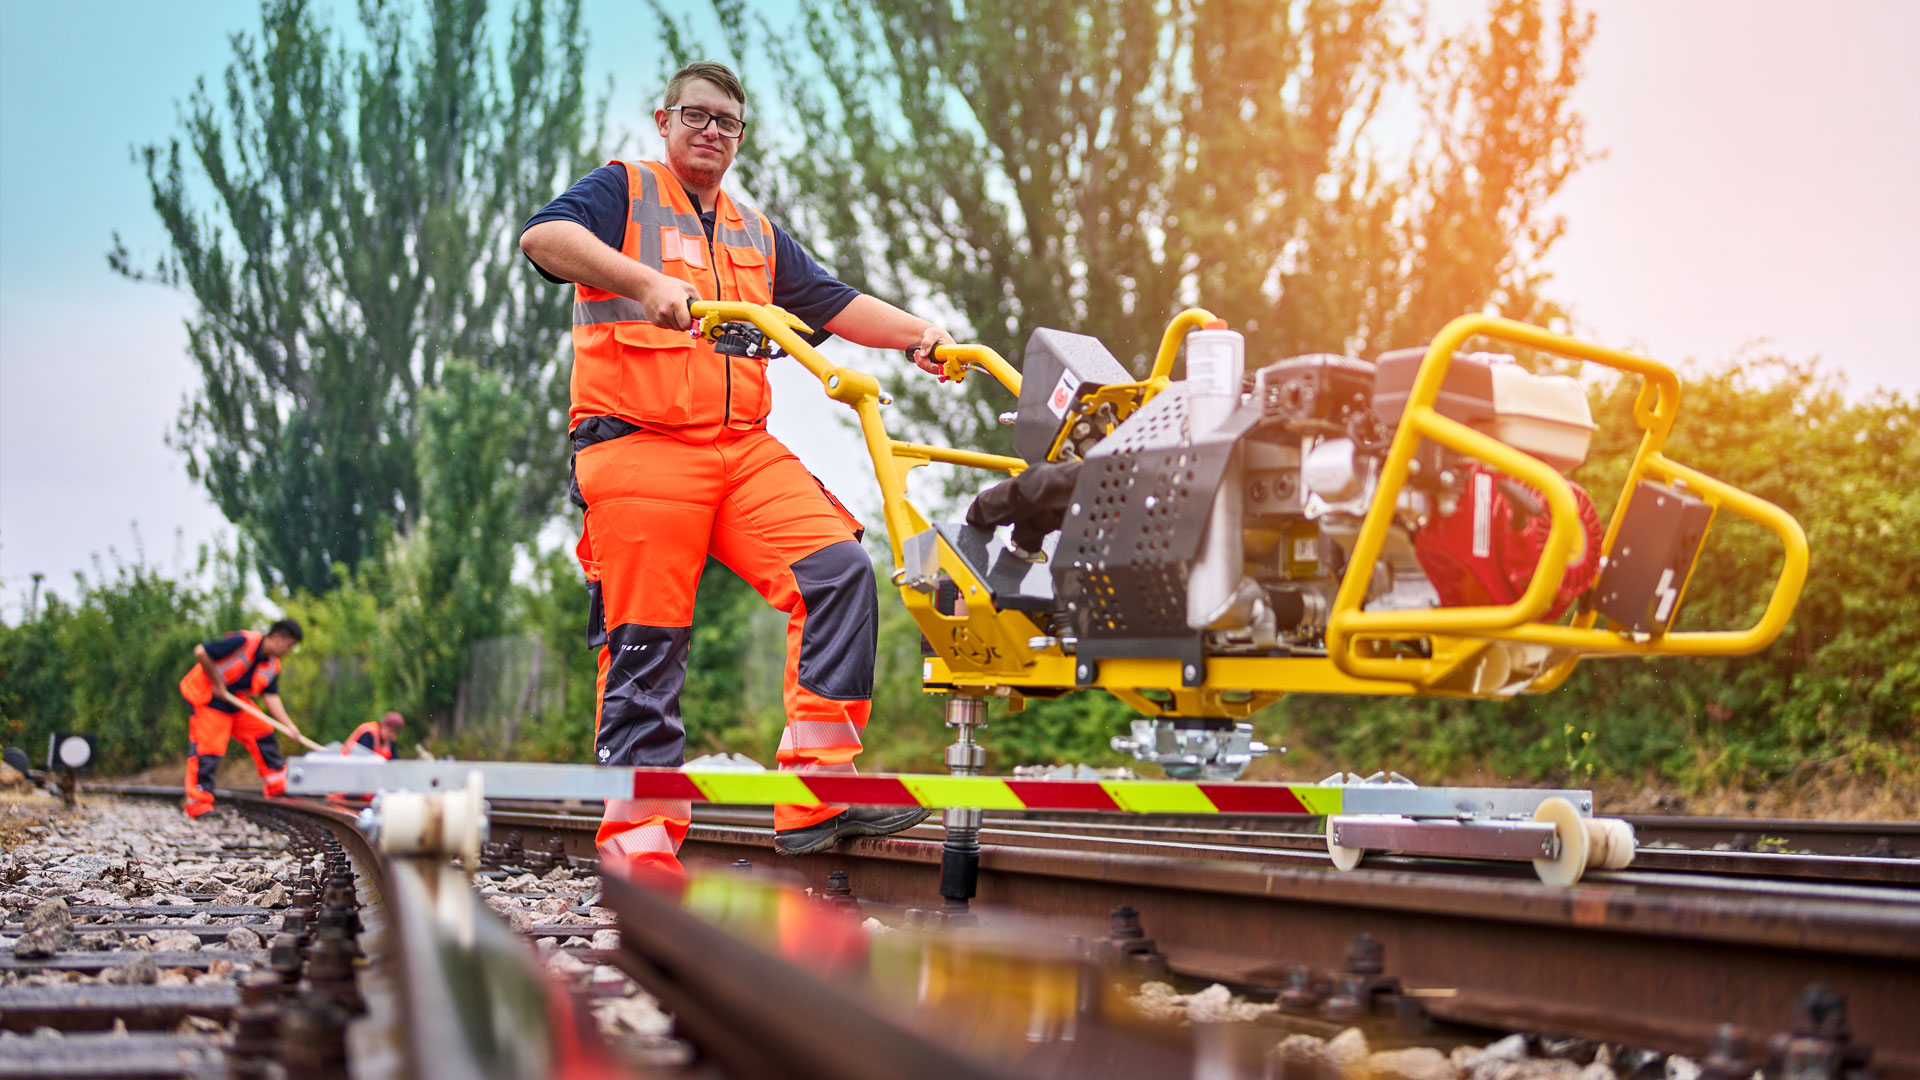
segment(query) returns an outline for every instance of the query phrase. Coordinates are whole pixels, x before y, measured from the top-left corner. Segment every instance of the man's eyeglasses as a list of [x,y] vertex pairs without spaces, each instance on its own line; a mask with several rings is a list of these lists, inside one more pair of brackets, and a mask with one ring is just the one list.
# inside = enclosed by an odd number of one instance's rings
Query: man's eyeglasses
[[727,138],[738,139],[744,134],[744,121],[734,117],[711,113],[705,110],[686,106],[669,106],[665,111],[679,113],[681,122],[688,128],[696,130],[705,130],[710,124],[716,126],[720,135]]

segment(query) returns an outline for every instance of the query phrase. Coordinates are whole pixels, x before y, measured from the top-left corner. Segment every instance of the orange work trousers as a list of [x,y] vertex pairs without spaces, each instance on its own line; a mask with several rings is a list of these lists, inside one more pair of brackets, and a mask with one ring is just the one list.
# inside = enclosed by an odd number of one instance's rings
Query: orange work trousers
[[[601,765],[676,766],[684,763],[685,731],[680,709],[698,581],[709,554],[739,575],[777,609],[789,614],[783,698],[787,720],[776,758],[781,770],[852,772],[870,710],[879,611],[871,563],[856,537],[859,525],[779,441],[763,430],[728,432],[713,442],[685,442],[659,431],[643,430],[580,448],[574,462],[578,495],[587,508],[578,552],[590,592],[589,642],[600,649],[595,753]],[[690,823],[687,801],[609,799],[597,837],[603,860],[622,868],[648,866],[678,873],[677,851]],[[841,812],[845,807],[776,806],[776,829],[804,828]]]
[[185,811],[189,817],[199,817],[214,806],[213,788],[215,773],[231,739],[239,741],[248,751],[263,782],[263,794],[276,797],[284,792],[287,778],[284,759],[274,729],[259,719],[243,713],[226,713],[206,705],[194,706],[189,722],[189,751],[185,779]]

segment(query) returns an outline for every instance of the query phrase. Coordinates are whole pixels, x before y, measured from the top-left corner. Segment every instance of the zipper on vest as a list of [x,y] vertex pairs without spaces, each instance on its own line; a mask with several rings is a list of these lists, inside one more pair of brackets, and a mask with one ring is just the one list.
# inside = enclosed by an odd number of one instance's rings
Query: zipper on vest
[[[723,401],[722,430],[729,426],[731,417],[731,376],[732,358],[716,352],[723,364],[725,392]],[[711,233],[706,235],[709,252],[709,267],[714,279],[716,299],[725,299],[718,271],[716,250]],[[716,196],[715,219],[715,231],[718,227],[717,201]]]

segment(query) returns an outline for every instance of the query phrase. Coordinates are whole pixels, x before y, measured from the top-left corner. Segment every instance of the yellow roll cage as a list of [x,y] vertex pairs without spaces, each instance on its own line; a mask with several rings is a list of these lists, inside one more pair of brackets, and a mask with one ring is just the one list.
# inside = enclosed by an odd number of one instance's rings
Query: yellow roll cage
[[[1327,621],[1325,656],[1209,657],[1200,685],[1185,686],[1178,658],[1107,658],[1077,681],[1075,661],[1025,613],[992,607],[989,590],[944,539],[937,540],[938,568],[955,581],[963,601],[951,616],[936,609],[934,592],[907,584],[902,544],[933,526],[905,495],[910,471],[934,461],[1016,475],[1027,466],[1020,458],[899,441],[889,437],[879,411],[886,398],[874,376],[830,362],[800,336],[790,318],[775,308],[735,301],[695,301],[691,311],[709,335],[723,322],[748,321],[818,377],[828,397],[854,409],[880,487],[884,519],[903,603],[933,648],[924,673],[930,691],[1002,696],[1018,709],[1027,697],[1052,697],[1077,688],[1097,685],[1151,716],[1244,717],[1291,692],[1496,697],[1485,667],[1538,672],[1518,685],[1520,692],[1543,692],[1561,684],[1581,659],[1592,656],[1737,655],[1762,650],[1782,632],[1804,584],[1809,559],[1805,534],[1794,518],[1773,504],[1665,457],[1663,450],[1682,400],[1677,374],[1657,361],[1486,314],[1457,317],[1432,341],[1416,377]],[[1642,380],[1631,414],[1643,434],[1604,537],[1601,553],[1611,552],[1632,491],[1642,479],[1683,484],[1694,497],[1768,528],[1781,542],[1785,557],[1763,613],[1746,629],[1641,634],[1597,625],[1598,612],[1587,610],[1565,623],[1540,622],[1583,538],[1571,485],[1553,466],[1438,413],[1435,403],[1456,349],[1479,336],[1636,374]],[[1551,518],[1544,549],[1527,589],[1513,604],[1367,612],[1361,606],[1420,439],[1429,439],[1519,479],[1544,495]],[[1103,388],[1094,400],[1141,406],[1166,387],[1184,335],[1216,319],[1202,308],[1177,314],[1166,329],[1148,378]],[[941,347],[936,354],[955,383],[981,368],[1018,397],[1022,376],[989,346],[968,344]]]

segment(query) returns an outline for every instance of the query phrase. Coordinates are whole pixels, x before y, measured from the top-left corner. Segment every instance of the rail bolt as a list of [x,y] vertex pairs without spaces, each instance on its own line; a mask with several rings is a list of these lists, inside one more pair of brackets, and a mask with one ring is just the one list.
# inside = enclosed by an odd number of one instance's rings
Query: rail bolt
[[1825,985],[1812,983],[1795,998],[1793,1026],[1790,1033],[1776,1035],[1771,1041],[1769,1074],[1789,1077],[1795,1080],[1821,1080],[1867,1073],[1872,1048],[1852,1043],[1847,1017],[1845,997]]
[[305,999],[291,1009],[283,1020],[280,1053],[287,1080],[333,1080],[347,1076],[345,1035],[348,1015],[328,997]]
[[323,912],[316,935],[308,947],[310,964],[313,953],[329,939],[338,939],[350,955],[357,957],[362,954],[357,939],[360,930],[357,914],[346,909],[335,907]]
[[1364,975],[1349,972],[1338,975],[1334,980],[1333,992],[1320,1007],[1321,1016],[1330,1021],[1341,1023],[1354,1023],[1365,1017],[1369,998]]
[[1384,945],[1363,931],[1351,938],[1346,947],[1344,969],[1348,973],[1366,976],[1380,975],[1384,970]]
[[301,939],[292,933],[282,932],[275,935],[269,946],[269,966],[276,973],[283,984],[297,983],[301,977],[304,964],[304,953]]
[[310,920],[310,910],[298,908],[291,908],[283,915],[281,931],[295,936],[303,945],[310,940],[313,929]]
[[1723,1024],[1717,1031],[1709,1052],[1701,1063],[1700,1080],[1740,1080],[1753,1074],[1756,1068],[1750,1060],[1751,1044],[1748,1035],[1742,1028],[1732,1024]]
[[1294,965],[1287,969],[1287,983],[1277,999],[1282,1011],[1299,1014],[1310,1013],[1316,1010],[1324,997],[1317,983],[1312,970],[1304,965]]
[[349,1015],[358,1016],[366,1010],[355,981],[355,956],[357,951],[346,938],[334,933],[326,933],[319,938],[309,960],[308,977],[316,993],[331,996]]
[[1846,1001],[1843,996],[1822,984],[1811,984],[1795,998],[1792,1034],[1844,1041],[1849,1038]]
[[230,1061],[235,1077],[264,1076],[262,1065],[273,1057],[280,1035],[281,983],[272,972],[252,972],[240,982],[240,1006],[234,1011],[233,1033]]
[[1109,935],[1097,947],[1110,961],[1143,978],[1163,977],[1167,970],[1165,957],[1159,952],[1154,941],[1146,937],[1138,912],[1129,905],[1122,904],[1110,912]]
[[833,905],[858,910],[859,905],[851,887],[849,878],[845,870],[834,870],[829,873],[823,895],[827,902]]

